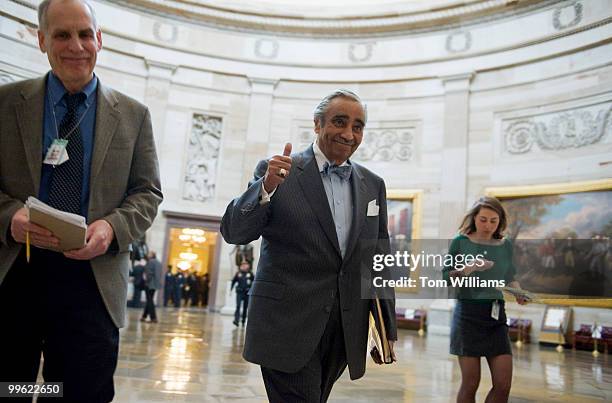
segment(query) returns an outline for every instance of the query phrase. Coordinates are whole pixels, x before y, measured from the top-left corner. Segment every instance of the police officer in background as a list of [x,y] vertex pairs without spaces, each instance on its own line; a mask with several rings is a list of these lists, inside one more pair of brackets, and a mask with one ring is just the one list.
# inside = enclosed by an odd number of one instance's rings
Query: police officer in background
[[236,285],[236,307],[233,324],[238,327],[240,316],[240,312],[241,304],[244,304],[242,314],[242,325],[244,326],[246,320],[249,298],[248,293],[253,282],[254,277],[249,262],[243,261],[233,279],[231,285],[231,291]]

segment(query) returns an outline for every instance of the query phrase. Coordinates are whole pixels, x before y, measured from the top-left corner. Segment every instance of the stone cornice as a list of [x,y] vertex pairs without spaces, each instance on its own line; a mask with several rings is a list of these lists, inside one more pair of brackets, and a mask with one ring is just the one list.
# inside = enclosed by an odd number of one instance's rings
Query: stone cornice
[[437,8],[422,7],[418,9],[391,13],[383,8],[383,12],[372,12],[366,15],[352,16],[324,15],[302,16],[278,12],[266,14],[249,10],[243,11],[212,5],[202,1],[168,0],[132,0],[128,2],[120,0],[103,0],[124,7],[134,8],[146,12],[208,25],[240,30],[270,33],[275,32],[287,35],[335,37],[350,37],[368,35],[384,35],[431,30],[437,30],[479,21],[503,17],[527,9],[558,3],[558,0],[483,0],[461,1]]

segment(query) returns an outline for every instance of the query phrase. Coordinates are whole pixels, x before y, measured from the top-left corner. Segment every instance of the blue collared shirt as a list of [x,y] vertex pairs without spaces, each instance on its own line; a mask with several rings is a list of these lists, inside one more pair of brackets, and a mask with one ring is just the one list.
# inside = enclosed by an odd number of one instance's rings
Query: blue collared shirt
[[[336,174],[328,175],[323,172],[325,163],[332,164],[327,158],[319,147],[316,141],[313,144],[313,150],[318,167],[320,173],[334,222],[342,257],[345,257],[352,221],[353,202],[352,197],[350,180],[343,180]],[[350,161],[346,161],[339,166],[350,165]]]
[[[79,106],[77,112],[79,119],[86,113],[79,126],[82,137],[84,153],[83,158],[83,175],[81,197],[81,215],[87,218],[89,198],[91,164],[93,149],[97,100],[97,92],[98,80],[95,74],[91,81],[80,91],[86,95],[85,102]],[[50,71],[47,76],[45,96],[45,105],[43,121],[43,152],[42,159],[44,160],[48,149],[58,136],[59,126],[67,111],[67,107],[64,95],[68,92],[59,79]],[[47,204],[49,198],[50,184],[54,169],[51,165],[43,163],[42,167],[40,188],[38,198]],[[55,119],[53,113],[53,108],[55,112]]]

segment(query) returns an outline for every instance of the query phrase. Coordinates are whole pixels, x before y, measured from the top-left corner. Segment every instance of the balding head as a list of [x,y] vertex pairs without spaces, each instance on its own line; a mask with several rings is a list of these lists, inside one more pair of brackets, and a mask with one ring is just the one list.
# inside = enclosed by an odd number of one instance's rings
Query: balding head
[[[43,0],[38,7],[38,17],[39,29],[46,32],[48,25],[48,10],[51,4],[52,3],[58,1],[67,1],[65,0]],[[89,1],[85,0],[67,0],[70,1],[77,1],[83,3],[88,9],[94,27],[96,31],[99,29],[94,8]]]

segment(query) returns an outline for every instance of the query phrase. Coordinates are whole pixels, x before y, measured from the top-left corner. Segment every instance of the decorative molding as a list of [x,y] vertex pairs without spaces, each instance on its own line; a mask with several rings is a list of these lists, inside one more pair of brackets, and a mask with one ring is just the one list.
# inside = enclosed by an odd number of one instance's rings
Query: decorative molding
[[160,21],[155,21],[153,25],[153,34],[156,39],[163,42],[170,43],[176,43],[178,36],[178,29],[177,25],[164,23]]
[[185,170],[182,197],[186,200],[204,202],[214,197],[222,131],[222,120],[220,117],[207,115],[200,113],[194,113],[192,117],[192,127],[186,152],[187,158]]
[[165,80],[171,80],[178,67],[179,66],[151,59],[146,58],[144,59],[148,72],[148,76],[154,78]]
[[0,85],[2,85],[17,81],[16,77],[7,73],[3,72],[0,72]]
[[515,15],[520,12],[548,6],[559,0],[484,0],[458,1],[447,4],[443,7],[432,7],[423,1],[421,6],[416,2],[409,2],[392,12],[387,9],[375,6],[368,9],[361,9],[355,16],[345,10],[334,13],[333,7],[325,7],[318,10],[311,8],[308,13],[271,7],[269,4],[258,6],[256,2],[250,3],[256,7],[250,10],[248,5],[239,6],[240,2],[233,2],[230,6],[211,1],[153,0],[134,0],[127,2],[116,0],[106,0],[112,3],[119,3],[123,6],[139,9],[166,17],[195,21],[211,25],[262,32],[281,32],[289,34],[309,36],[313,35],[352,36],[414,32],[418,30],[435,30],[441,27],[461,26],[467,23]]
[[394,126],[389,126],[385,123],[376,125],[380,127],[368,128],[365,133],[361,144],[355,153],[355,159],[359,161],[373,161],[390,162],[394,161],[405,162],[412,162],[415,158],[416,153],[415,146],[415,139],[419,126],[414,121],[413,124],[409,124]]
[[503,136],[503,152],[510,155],[524,154],[537,151],[551,151],[582,148],[589,145],[598,143],[607,137],[612,137],[612,101],[607,101],[602,103],[535,115],[503,120],[502,124]]
[[446,38],[446,41],[445,45],[446,49],[449,53],[459,53],[467,51],[471,49],[472,43],[472,36],[470,31],[460,31],[449,34]]
[[555,195],[567,193],[587,192],[612,189],[612,178],[600,179],[574,182],[552,183],[533,185],[498,187],[490,187],[485,189],[485,195],[493,196],[502,198],[523,197],[528,196]]
[[[577,25],[581,22],[583,15],[583,7],[582,3],[578,2],[573,2],[575,3],[564,6],[556,8],[553,13],[553,25],[556,30],[561,30],[573,27]],[[568,21],[566,20],[567,15],[564,15],[569,11],[573,13],[572,19]]]
[[255,42],[254,51],[255,55],[260,58],[272,60],[277,58],[279,50],[279,44],[277,40],[265,38],[260,38]]
[[474,72],[469,72],[447,76],[443,76],[439,77],[442,82],[446,94],[450,93],[459,92],[466,92],[470,90],[471,81],[472,81],[476,73]]
[[373,48],[374,43],[368,42],[370,43],[354,43],[350,44],[349,49],[348,55],[350,60],[355,63],[366,62],[370,60],[372,56]]
[[260,94],[272,96],[274,94],[274,90],[279,81],[278,79],[272,79],[259,77],[247,76],[247,78],[251,86],[251,94]]

